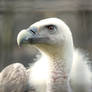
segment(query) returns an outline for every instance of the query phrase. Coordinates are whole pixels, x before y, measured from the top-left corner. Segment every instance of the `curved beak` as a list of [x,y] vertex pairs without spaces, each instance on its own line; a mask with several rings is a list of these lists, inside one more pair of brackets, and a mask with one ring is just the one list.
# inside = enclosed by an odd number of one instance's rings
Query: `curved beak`
[[32,34],[28,31],[24,29],[25,30],[20,31],[17,37],[17,43],[20,48],[22,45],[23,44],[27,44],[28,42],[29,44],[28,39],[32,37]]
[[41,35],[37,32],[37,28],[31,27],[30,28],[22,30],[23,31],[20,31],[17,37],[17,43],[20,48],[23,44],[36,44],[47,43],[48,45],[48,42],[49,38],[47,37],[43,37],[42,35],[40,36]]

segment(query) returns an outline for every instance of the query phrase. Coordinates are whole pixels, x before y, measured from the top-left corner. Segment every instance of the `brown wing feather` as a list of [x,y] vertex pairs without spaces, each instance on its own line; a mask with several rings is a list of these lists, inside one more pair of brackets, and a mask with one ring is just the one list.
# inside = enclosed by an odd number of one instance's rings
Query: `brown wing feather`
[[4,69],[2,71],[0,74],[0,92],[25,92],[26,86],[28,83],[28,78],[27,74],[26,69],[23,65],[19,63],[14,63],[16,64],[12,64],[8,66]]

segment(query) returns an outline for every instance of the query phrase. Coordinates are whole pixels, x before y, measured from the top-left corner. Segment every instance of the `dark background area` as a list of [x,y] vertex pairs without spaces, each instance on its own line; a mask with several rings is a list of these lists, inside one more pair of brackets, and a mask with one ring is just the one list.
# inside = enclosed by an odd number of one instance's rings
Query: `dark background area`
[[37,54],[37,50],[33,49],[32,47],[18,48],[16,41],[17,35],[19,31],[28,27],[33,23],[41,19],[51,17],[57,17],[61,19],[66,22],[69,26],[72,32],[74,40],[75,47],[80,48],[89,53],[89,56],[91,60],[92,58],[92,0],[0,0],[0,71],[6,66],[12,63],[16,62],[20,62],[26,66],[33,61],[34,61],[35,55]]

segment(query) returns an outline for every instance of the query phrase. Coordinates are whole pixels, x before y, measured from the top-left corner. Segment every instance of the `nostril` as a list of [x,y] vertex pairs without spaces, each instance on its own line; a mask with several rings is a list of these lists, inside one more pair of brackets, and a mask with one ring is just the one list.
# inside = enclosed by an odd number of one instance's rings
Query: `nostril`
[[32,29],[31,32],[34,32],[32,33],[36,34],[36,31],[35,33]]

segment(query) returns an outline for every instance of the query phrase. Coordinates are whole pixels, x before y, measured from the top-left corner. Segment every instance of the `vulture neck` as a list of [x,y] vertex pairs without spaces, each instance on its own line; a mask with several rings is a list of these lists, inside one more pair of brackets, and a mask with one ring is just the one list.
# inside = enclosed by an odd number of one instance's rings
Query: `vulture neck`
[[[49,77],[48,81],[49,79],[48,85],[51,85],[47,87],[49,88],[48,89],[52,92],[60,92],[60,90],[64,90],[62,92],[64,91],[67,92],[68,89],[69,91],[68,84],[69,77],[68,77],[70,73],[70,71],[72,67],[73,53],[73,42],[72,41],[68,43],[70,44],[66,44],[63,46],[54,47],[56,46],[49,47],[49,45],[46,50],[42,49],[42,51],[41,51],[43,55],[43,56],[47,57],[47,60],[44,60],[48,62],[49,66],[47,69],[48,69],[49,73]],[[59,86],[62,85],[64,86]]]

